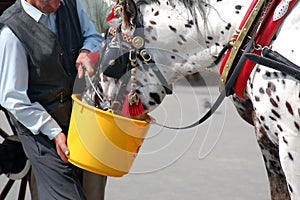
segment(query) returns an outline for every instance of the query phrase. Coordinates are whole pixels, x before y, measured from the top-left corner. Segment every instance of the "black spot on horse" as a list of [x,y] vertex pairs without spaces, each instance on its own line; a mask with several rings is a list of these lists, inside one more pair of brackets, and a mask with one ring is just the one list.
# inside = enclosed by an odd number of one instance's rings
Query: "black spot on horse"
[[266,92],[268,95],[269,96],[271,96],[272,91],[270,90],[272,89],[268,88],[267,87]]
[[260,87],[259,91],[262,95],[263,94],[265,93],[262,87],[261,89]]
[[150,24],[155,25],[157,24],[155,21],[151,20],[150,19]]
[[280,114],[276,111],[272,109],[271,111],[277,118],[281,118]]
[[153,26],[149,26],[145,29],[149,32],[151,32],[153,30]]
[[276,91],[276,87],[274,83],[270,82],[268,82],[268,89],[269,87],[271,91],[275,92]]
[[282,133],[283,130],[282,126],[278,124],[277,123],[277,127]]
[[170,25],[169,26],[170,30],[176,33],[177,32],[176,28]]
[[274,99],[272,98],[270,98],[270,100],[271,104],[275,107],[278,107],[278,105]]
[[259,72],[262,70],[258,67],[257,67],[256,72],[260,73]]
[[272,116],[269,116],[270,119],[274,121],[277,121],[277,119]]
[[288,102],[286,102],[286,107],[288,111],[291,115],[294,115],[293,109],[290,103]]
[[268,71],[266,71],[265,74],[267,77],[271,77],[271,73]]
[[298,123],[296,122],[294,122],[294,124],[297,130],[299,131],[300,129],[300,127]]
[[193,24],[194,26],[194,21],[192,20],[188,20],[186,24],[185,25],[186,28],[192,28]]
[[183,40],[181,41],[186,42],[187,41],[185,37],[184,36],[180,34],[179,37]]
[[261,99],[257,96],[255,96],[255,101],[259,102],[260,100]]
[[263,124],[264,128],[267,130],[269,130],[269,127],[265,124]]
[[288,141],[284,138],[286,137],[282,137],[284,143],[288,144]]
[[238,14],[239,14],[242,7],[241,5],[236,5],[235,8],[236,9],[235,13]]
[[242,8],[242,6],[240,5],[236,5],[235,8],[237,10],[241,10]]
[[293,161],[294,159],[291,153],[289,151],[288,154],[289,158]]
[[151,92],[150,95],[150,97],[154,100],[156,104],[160,104],[161,103],[160,96],[156,93]]
[[274,75],[277,79],[278,77],[278,73],[277,72],[273,72]]
[[227,30],[228,30],[233,26],[229,23],[228,23],[225,28]]

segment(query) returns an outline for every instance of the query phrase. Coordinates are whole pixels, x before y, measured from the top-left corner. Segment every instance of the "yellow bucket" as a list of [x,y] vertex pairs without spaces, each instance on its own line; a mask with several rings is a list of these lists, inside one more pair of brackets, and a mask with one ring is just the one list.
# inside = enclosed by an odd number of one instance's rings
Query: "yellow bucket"
[[145,121],[131,119],[114,114],[110,111],[104,111],[84,103],[78,99],[79,95],[72,95],[73,100],[74,100],[68,134],[67,142],[70,152],[70,154],[68,158],[69,162],[81,168],[91,172],[108,176],[120,177],[128,173],[139,150],[151,124]]

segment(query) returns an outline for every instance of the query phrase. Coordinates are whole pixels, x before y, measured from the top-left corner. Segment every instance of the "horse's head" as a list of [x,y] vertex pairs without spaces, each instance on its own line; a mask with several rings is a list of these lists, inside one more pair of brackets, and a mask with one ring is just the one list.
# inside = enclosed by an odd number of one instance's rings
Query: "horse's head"
[[[144,60],[138,54],[137,64],[133,69],[130,65],[131,70],[126,71],[118,77],[114,76],[113,74],[109,74],[109,70],[101,73],[99,82],[101,85],[102,91],[105,97],[111,103],[111,107],[116,111],[122,111],[124,106],[129,99],[129,94],[134,93],[138,99],[137,103],[141,103],[143,107],[143,111],[139,116],[135,115],[130,117],[140,118],[144,116],[143,114],[147,113],[151,111],[161,104],[166,95],[170,93],[172,89],[170,85],[167,80],[168,74],[172,69],[166,64],[164,67],[164,71],[160,71],[163,64],[156,64],[152,59],[148,62]],[[151,52],[151,50],[146,50],[148,53],[143,52],[143,55],[153,57],[159,56],[155,52]],[[122,114],[125,115],[124,111]],[[140,54],[140,51],[137,52]]]
[[[145,48],[145,40],[143,20],[139,15],[139,11],[136,4],[133,0],[119,0],[113,8],[112,12],[113,16],[118,17],[121,23],[112,25],[107,31],[105,45],[101,53],[100,68],[97,75],[94,80],[94,85],[97,85],[98,92],[101,94],[100,101],[105,101],[105,107],[109,104],[114,111],[136,118],[142,118],[147,113],[152,110],[161,103],[166,94],[170,92],[170,87],[165,77],[160,71],[155,62],[151,51]],[[100,95],[95,95],[94,87],[88,87],[83,96],[86,102],[92,104],[94,98]],[[126,104],[130,107],[137,105],[143,108],[139,112],[134,114],[123,111]]]
[[[194,0],[179,0],[176,4],[172,1],[162,0],[161,1],[153,0],[119,0],[114,8],[114,15],[120,18],[121,23],[110,27],[107,32],[106,39],[106,44],[103,48],[100,64],[99,83],[104,100],[108,101],[114,109],[124,110],[124,103],[132,99],[127,97],[133,95],[133,100],[139,99],[138,103],[143,105],[143,114],[153,110],[159,105],[170,90],[170,85],[180,78],[185,76],[205,69],[213,63],[214,58],[231,37],[235,29],[228,23],[221,18],[216,10],[212,9],[212,5],[208,5],[207,2]],[[212,15],[212,21],[208,20],[208,15]]]

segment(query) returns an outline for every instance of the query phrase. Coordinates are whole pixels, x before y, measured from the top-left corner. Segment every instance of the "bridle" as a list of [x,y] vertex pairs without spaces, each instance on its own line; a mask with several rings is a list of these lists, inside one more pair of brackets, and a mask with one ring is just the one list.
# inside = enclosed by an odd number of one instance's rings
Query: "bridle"
[[[143,17],[137,5],[135,5],[137,17],[133,28],[134,28],[132,35],[128,34],[122,32],[122,23],[117,26],[112,25],[108,29],[105,35],[106,43],[103,48],[104,50],[101,56],[102,56],[100,60],[104,60],[105,63],[102,62],[100,66],[102,68],[103,74],[109,77],[112,77],[118,80],[121,80],[121,84],[120,88],[119,93],[114,101],[121,102],[123,97],[122,92],[124,92],[123,88],[125,88],[130,81],[130,95],[128,101],[132,103],[136,103],[138,94],[136,93],[137,87],[137,79],[136,75],[137,71],[137,67],[146,68],[150,68],[156,76],[160,83],[164,88],[167,94],[172,94],[172,87],[167,81],[156,64],[155,60],[149,51],[145,47],[145,39],[144,30]],[[114,8],[115,15],[119,15],[117,14],[125,8],[123,6],[126,2],[126,0],[119,0]],[[115,52],[108,53],[113,50]],[[112,45],[113,42],[115,46]]]

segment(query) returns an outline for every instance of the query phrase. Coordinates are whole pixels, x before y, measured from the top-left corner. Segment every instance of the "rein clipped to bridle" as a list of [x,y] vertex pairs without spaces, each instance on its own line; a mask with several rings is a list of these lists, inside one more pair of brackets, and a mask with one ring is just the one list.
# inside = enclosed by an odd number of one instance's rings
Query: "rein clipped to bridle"
[[[197,121],[189,125],[182,127],[173,127],[160,124],[155,121],[148,121],[165,128],[178,130],[191,128],[201,124],[209,118],[218,108],[226,97],[234,94],[234,90],[236,82],[243,68],[249,66],[245,66],[245,62],[250,60],[254,62],[251,63],[253,69],[255,63],[263,64],[274,69],[282,71],[292,76],[298,80],[300,80],[300,70],[296,65],[284,58],[277,53],[272,51],[269,47],[265,46],[257,51],[257,47],[262,43],[270,44],[272,38],[282,23],[285,17],[298,0],[291,0],[289,3],[284,0],[279,1],[273,0],[254,0],[250,6],[240,26],[240,29],[230,42],[224,48],[221,52],[223,57],[224,52],[227,51],[227,53],[221,62],[226,63],[226,64],[221,75],[221,92],[217,99],[208,112]],[[279,22],[278,21],[275,27],[270,21],[270,15],[273,15],[273,21],[275,16],[274,13],[280,9],[284,11]],[[263,37],[259,37],[268,25],[275,29],[269,34],[267,39]],[[221,59],[220,54],[214,63],[217,64]],[[269,55],[269,57],[263,57],[258,54]],[[262,39],[268,41],[261,41]]]

